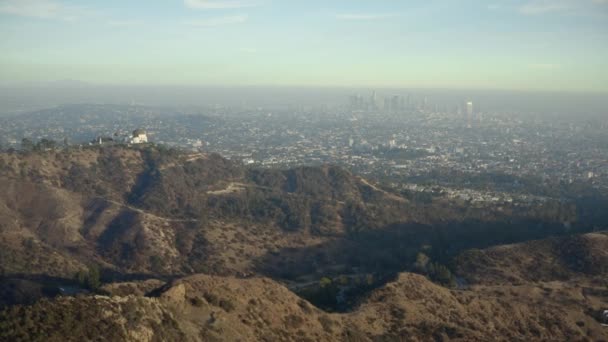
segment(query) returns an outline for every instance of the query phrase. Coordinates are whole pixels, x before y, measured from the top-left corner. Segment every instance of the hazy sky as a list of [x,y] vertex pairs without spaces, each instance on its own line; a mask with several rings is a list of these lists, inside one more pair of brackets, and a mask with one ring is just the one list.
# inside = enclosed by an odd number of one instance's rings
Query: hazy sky
[[272,0],[0,0],[0,82],[32,82],[71,79],[110,84],[292,85],[331,86],[485,88],[608,92],[608,0],[310,0],[304,1]]

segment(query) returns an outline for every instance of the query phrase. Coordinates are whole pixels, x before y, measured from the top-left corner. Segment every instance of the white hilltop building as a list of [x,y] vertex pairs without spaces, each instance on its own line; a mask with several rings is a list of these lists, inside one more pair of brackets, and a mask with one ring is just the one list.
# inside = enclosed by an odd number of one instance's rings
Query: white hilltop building
[[139,144],[148,143],[148,139],[146,131],[143,129],[137,129],[133,131],[132,136],[128,139],[128,143],[133,144]]

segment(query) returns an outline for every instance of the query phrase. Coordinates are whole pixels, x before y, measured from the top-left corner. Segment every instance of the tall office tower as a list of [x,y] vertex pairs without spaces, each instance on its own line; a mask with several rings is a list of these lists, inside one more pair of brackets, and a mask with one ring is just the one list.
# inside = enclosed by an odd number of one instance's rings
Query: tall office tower
[[370,103],[369,105],[371,110],[376,110],[378,107],[378,103],[376,91],[373,91],[371,96],[370,99]]
[[472,101],[468,101],[466,105],[466,109],[467,115],[468,117],[472,118],[474,114],[474,106]]
[[351,110],[356,110],[358,103],[357,105],[358,100],[356,95],[351,95],[349,99],[349,106]]
[[399,110],[399,97],[398,95],[394,95],[392,98],[391,105],[391,110],[394,112],[398,112]]
[[388,147],[391,149],[397,148],[395,147],[397,146],[396,141],[394,137],[390,139],[389,139],[388,143]]
[[471,122],[473,121],[474,110],[474,106],[472,101],[468,101],[466,104],[466,110],[467,122],[468,126],[471,126]]
[[422,108],[424,112],[425,111],[428,109],[428,98],[425,96],[423,100]]
[[411,108],[411,96],[409,93],[407,96],[406,104],[406,108],[409,109]]
[[401,111],[405,111],[406,109],[405,101],[405,97],[404,96],[400,96],[399,110]]
[[365,107],[365,101],[362,95],[357,95],[357,110],[363,110]]
[[390,105],[390,98],[386,97],[385,99],[384,97],[384,104],[383,108],[385,112],[389,112],[391,110]]
[[350,109],[353,110],[364,110],[366,106],[366,102],[363,96],[359,94],[350,97]]

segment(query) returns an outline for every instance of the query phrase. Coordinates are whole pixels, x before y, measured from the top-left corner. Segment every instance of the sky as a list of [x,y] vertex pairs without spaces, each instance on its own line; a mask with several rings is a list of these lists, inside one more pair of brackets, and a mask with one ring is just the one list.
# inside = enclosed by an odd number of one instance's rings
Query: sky
[[0,84],[47,82],[70,79],[97,84],[138,85],[288,86],[389,87],[532,90],[537,91],[608,92],[608,0],[310,0],[304,1],[276,0],[0,0]]

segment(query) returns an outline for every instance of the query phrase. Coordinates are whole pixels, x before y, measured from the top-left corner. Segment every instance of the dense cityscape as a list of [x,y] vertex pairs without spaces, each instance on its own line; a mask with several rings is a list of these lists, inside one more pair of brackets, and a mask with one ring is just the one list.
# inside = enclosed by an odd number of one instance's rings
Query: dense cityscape
[[608,120],[565,118],[533,113],[486,111],[479,109],[474,101],[466,99],[450,105],[434,103],[426,97],[403,95],[381,97],[372,91],[370,96],[353,95],[346,99],[343,106],[295,106],[273,109],[217,106],[208,108],[161,108],[132,105],[69,105],[0,119],[0,144],[7,148],[21,149],[23,138],[33,141],[44,139],[56,141],[58,146],[75,144],[90,145],[128,142],[132,131],[137,128],[145,129],[151,142],[196,151],[215,152],[248,165],[282,168],[307,165],[337,164],[361,175],[401,190],[432,193],[473,202],[501,202],[543,200],[546,196],[558,199],[562,196],[554,187],[576,185],[605,192],[608,188],[608,139],[605,134]]

